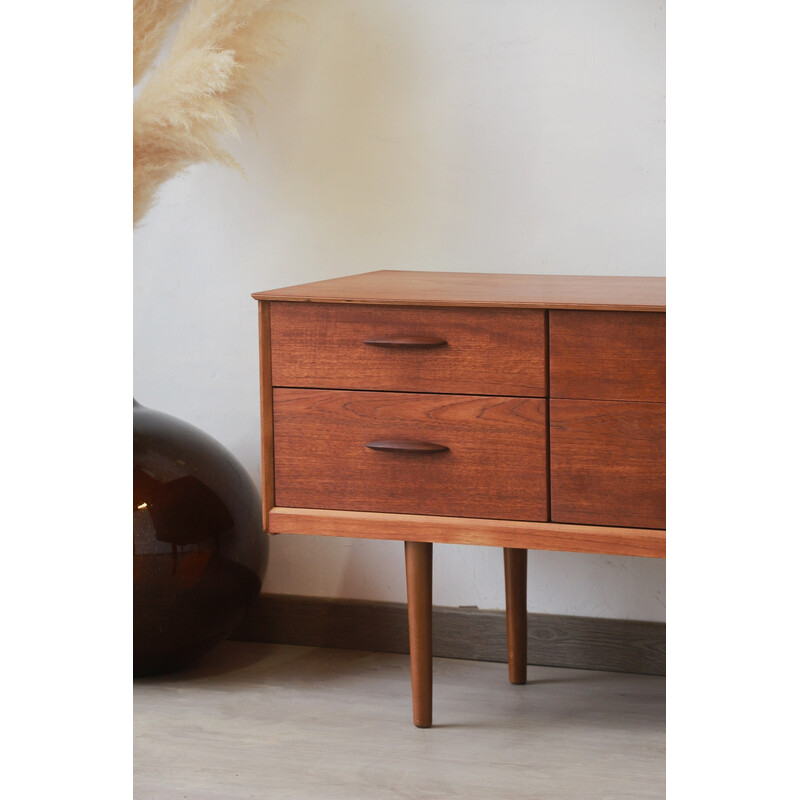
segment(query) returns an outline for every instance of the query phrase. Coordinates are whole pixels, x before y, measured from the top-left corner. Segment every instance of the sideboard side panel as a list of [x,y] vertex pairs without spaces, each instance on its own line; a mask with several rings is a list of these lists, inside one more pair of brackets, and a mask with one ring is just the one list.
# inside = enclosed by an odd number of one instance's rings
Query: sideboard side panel
[[262,524],[265,531],[269,529],[269,512],[274,506],[273,416],[272,411],[271,351],[270,340],[270,302],[258,301],[260,384],[261,466]]

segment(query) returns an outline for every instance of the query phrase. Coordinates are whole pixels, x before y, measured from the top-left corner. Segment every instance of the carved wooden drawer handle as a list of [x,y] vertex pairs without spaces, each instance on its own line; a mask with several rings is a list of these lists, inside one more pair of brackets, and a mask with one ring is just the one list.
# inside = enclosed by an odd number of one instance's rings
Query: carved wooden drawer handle
[[398,335],[385,337],[369,339],[363,341],[364,344],[378,347],[391,348],[415,348],[419,349],[439,347],[447,345],[447,341],[437,337]]
[[423,454],[450,451],[447,446],[435,443],[417,440],[395,439],[397,440],[380,440],[367,443],[365,446],[373,450],[391,452],[402,452]]

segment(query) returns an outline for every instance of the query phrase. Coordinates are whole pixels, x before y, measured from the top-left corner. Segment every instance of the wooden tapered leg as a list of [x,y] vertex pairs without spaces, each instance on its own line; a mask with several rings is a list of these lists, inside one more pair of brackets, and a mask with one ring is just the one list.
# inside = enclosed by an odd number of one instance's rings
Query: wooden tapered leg
[[432,721],[432,543],[405,541],[405,550],[408,608],[413,718],[414,725],[423,728],[431,727]]
[[526,600],[527,580],[527,549],[504,548],[505,589],[506,599],[506,621],[508,656],[509,679],[512,684],[525,684],[527,679],[527,604]]

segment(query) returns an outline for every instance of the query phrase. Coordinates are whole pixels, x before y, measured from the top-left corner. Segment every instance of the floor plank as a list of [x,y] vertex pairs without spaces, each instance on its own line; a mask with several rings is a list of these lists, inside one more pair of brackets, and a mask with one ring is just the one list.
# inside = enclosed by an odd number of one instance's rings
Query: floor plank
[[527,686],[509,685],[504,664],[448,659],[434,659],[434,727],[420,730],[412,726],[408,656],[247,642],[225,642],[190,671],[134,681],[134,797],[142,800],[268,798],[291,800],[382,800],[386,798],[458,798],[462,800],[545,798],[552,800],[644,800],[664,797],[664,681],[662,677],[529,666]]

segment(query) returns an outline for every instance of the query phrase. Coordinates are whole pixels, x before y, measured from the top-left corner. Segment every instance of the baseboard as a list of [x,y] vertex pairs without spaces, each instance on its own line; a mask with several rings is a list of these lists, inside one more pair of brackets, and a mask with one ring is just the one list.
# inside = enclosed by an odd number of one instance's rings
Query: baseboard
[[[408,654],[407,610],[405,604],[281,595],[261,595],[230,639]],[[528,614],[528,663],[532,665],[564,667],[658,675],[665,675],[665,623],[542,614]],[[433,656],[499,662],[507,661],[504,612],[462,608],[433,607]]]

